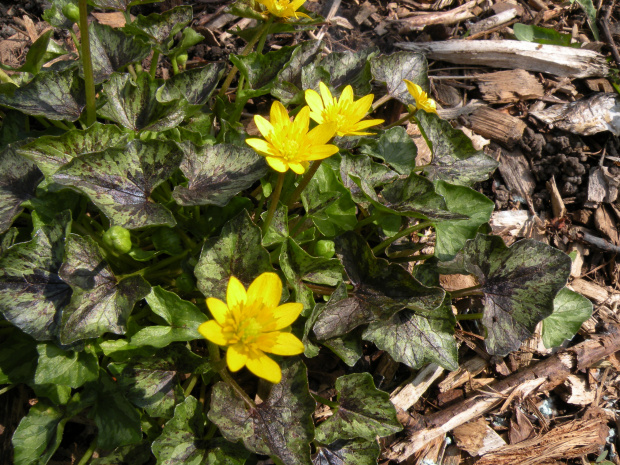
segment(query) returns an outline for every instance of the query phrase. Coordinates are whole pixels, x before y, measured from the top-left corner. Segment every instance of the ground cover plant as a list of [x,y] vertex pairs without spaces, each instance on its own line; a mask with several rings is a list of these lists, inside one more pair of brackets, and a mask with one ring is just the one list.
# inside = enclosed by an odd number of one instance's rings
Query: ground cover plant
[[[234,3],[230,12],[256,20],[256,27],[239,32],[248,46],[226,63],[186,69],[187,49],[204,39],[189,27],[193,9],[184,6],[132,19],[127,10],[139,2],[54,0],[44,17],[54,27],[70,29],[78,21],[80,57],[42,66],[65,52],[44,33],[31,48],[24,65],[9,76],[1,70],[0,189],[0,313],[0,393],[25,382],[38,398],[13,435],[15,464],[47,463],[59,446],[66,423],[79,416],[94,423],[98,432],[79,463],[98,463],[145,463],[153,458],[160,464],[253,463],[262,455],[282,464],[337,463],[375,463],[381,451],[377,439],[403,430],[390,399],[356,363],[372,344],[412,370],[433,362],[453,371],[458,365],[454,328],[457,319],[477,319],[489,354],[503,356],[518,348],[543,320],[543,341],[551,348],[571,337],[592,311],[589,301],[565,287],[572,262],[566,253],[528,239],[506,247],[501,238],[486,234],[493,203],[472,187],[495,170],[496,161],[474,148],[467,136],[439,117],[429,96],[425,56],[407,51],[384,56],[373,50],[324,54],[321,41],[307,41],[262,53],[269,34],[300,34],[322,21],[302,8],[304,1],[272,0]],[[308,386],[307,361],[334,353],[351,371],[335,380],[336,398],[322,398]],[[88,9],[95,7],[126,12],[126,26],[116,29],[87,20]],[[433,155],[429,165],[416,166],[417,147],[401,125],[410,120],[417,126]],[[403,102],[409,113],[389,126],[372,113],[391,98]],[[440,274],[473,274],[479,285],[448,293],[439,284]],[[452,300],[468,296],[481,298],[483,313],[454,314]],[[154,76],[160,55],[170,60],[174,73],[167,81]],[[316,424],[313,415],[319,403],[331,408],[332,416]],[[239,123],[245,113],[254,113],[252,127]],[[139,65],[152,53],[151,69]],[[430,244],[434,253],[421,253]]]

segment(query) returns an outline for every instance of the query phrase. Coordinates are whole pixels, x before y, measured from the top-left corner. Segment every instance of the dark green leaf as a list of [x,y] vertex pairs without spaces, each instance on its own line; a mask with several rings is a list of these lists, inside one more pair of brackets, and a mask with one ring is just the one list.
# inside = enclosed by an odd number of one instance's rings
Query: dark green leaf
[[324,443],[330,443],[339,439],[348,439],[363,438],[369,441],[374,441],[377,436],[384,437],[401,431],[402,427],[397,418],[395,409],[389,398],[389,394],[375,388],[371,373],[357,373],[339,377],[336,381],[336,389],[338,393],[338,401],[339,405],[333,415],[320,425],[316,432],[316,439]]
[[223,207],[236,195],[243,190],[249,187],[268,172],[265,160],[249,147],[244,147],[228,144],[207,145],[200,147],[190,143],[185,143],[181,145],[185,155],[181,164],[181,169],[188,180],[187,187],[177,186],[174,191],[173,196],[180,205],[217,205]]
[[300,360],[288,359],[282,363],[283,378],[280,383],[273,386],[267,399],[254,409],[249,409],[244,402],[227,384],[220,382],[214,386],[208,418],[217,425],[224,437],[233,443],[241,439],[247,449],[258,454],[274,456],[285,465],[311,464],[310,455],[310,443],[313,438],[314,429],[311,416],[315,408],[315,402],[309,392],[305,365]]
[[38,354],[38,362],[34,379],[35,383],[40,384],[48,383],[69,386],[73,388],[77,388],[83,385],[84,383],[98,379],[99,373],[99,366],[97,356],[92,347],[88,347],[85,351],[80,352],[64,350],[52,344],[40,344],[37,346]]
[[123,28],[128,34],[146,37],[156,44],[159,51],[165,54],[169,53],[171,40],[174,36],[189,24],[193,18],[192,7],[188,5],[184,5],[168,10],[161,14],[153,13],[147,16],[140,15],[132,22]]
[[364,95],[370,92],[370,72],[369,59],[377,54],[377,49],[373,47],[368,47],[356,52],[334,52],[326,55],[303,69],[302,76],[302,89],[310,89],[319,90],[319,82],[322,81],[332,89],[351,84],[357,95]]
[[162,0],[135,0],[131,1],[125,0],[88,0],[89,4],[96,7],[106,9],[112,9],[122,11],[126,11],[130,7],[136,5],[142,5],[144,4],[160,2]]
[[542,337],[545,347],[549,348],[556,347],[563,343],[567,339],[571,339],[581,327],[582,323],[591,317],[593,307],[591,302],[585,297],[577,293],[564,287],[556,296],[553,303],[553,313],[542,321]]
[[265,19],[260,13],[260,12],[253,8],[244,0],[238,0],[232,2],[232,4],[227,7],[226,11],[230,14],[241,17],[249,18],[261,21]]
[[28,83],[19,87],[8,84],[0,85],[0,104],[23,112],[29,115],[45,117],[52,120],[63,120],[76,121],[80,116],[85,104],[84,82],[71,70],[61,72],[49,71],[39,73]]
[[191,105],[200,105],[204,104],[214,91],[222,75],[225,68],[224,63],[212,63],[200,68],[195,68],[176,75],[167,80],[158,92],[157,97],[160,102],[167,102],[181,98],[185,98]]
[[53,403],[57,405],[65,405],[70,400],[72,388],[70,386],[53,384],[41,384],[34,382],[31,380],[29,384],[37,397],[44,397],[48,399]]
[[112,148],[104,151],[81,156],[60,168],[52,179],[61,184],[74,187],[88,196],[110,219],[113,225],[118,225],[131,229],[152,225],[163,225],[174,226],[176,222],[171,212],[162,205],[151,200],[150,195],[156,187],[167,179],[178,168],[183,155],[174,142],[163,142],[154,140],[146,142],[135,140],[123,148]]
[[[35,74],[39,73],[42,65],[52,58],[48,52],[48,48],[53,30],[52,28],[42,34],[32,45],[28,51],[25,63],[20,67],[13,71],[25,72]],[[0,63],[0,68],[2,68],[10,70],[10,67]]]
[[173,49],[169,53],[169,57],[175,58],[182,54],[186,53],[190,48],[204,40],[204,36],[198,33],[191,28],[185,28],[182,33],[181,39]]
[[[354,201],[365,208],[369,207],[371,203],[363,192],[373,193],[376,188],[386,184],[399,176],[397,173],[391,170],[384,165],[374,162],[366,155],[357,156],[344,152],[342,156],[340,167],[340,174],[344,185],[349,191]],[[359,186],[354,180],[359,181]]]
[[349,232],[336,238],[336,250],[354,287],[350,297],[335,301],[330,300],[325,307],[324,311],[320,314],[314,327],[315,334],[321,340],[338,336],[346,333],[360,325],[389,317],[404,308],[428,313],[440,306],[446,293],[441,289],[423,286],[400,266],[375,257],[365,240],[356,233]]
[[376,441],[369,441],[360,439],[354,440],[338,440],[329,445],[324,445],[317,447],[317,451],[313,458],[313,465],[346,465],[350,464],[361,465],[376,465],[380,452],[380,448]]
[[[288,212],[288,208],[280,202],[276,209],[270,225],[263,238],[262,243],[264,247],[270,247],[274,245],[283,243],[289,237]],[[267,210],[260,215],[263,222],[266,220],[267,214]]]
[[303,42],[295,48],[291,56],[288,66],[280,70],[277,75],[276,81],[271,89],[271,94],[285,105],[293,103],[303,103],[304,101],[302,86],[302,75],[303,69],[311,63],[320,51],[323,45],[322,41],[313,40]]
[[410,174],[415,166],[415,161],[417,154],[417,147],[411,138],[403,127],[397,126],[386,131],[376,140],[367,145],[361,147],[361,152],[366,154],[383,160],[400,174]]
[[0,384],[15,384],[28,382],[33,379],[34,374],[36,367],[38,354],[36,348],[36,342],[31,338],[15,327],[8,335],[3,335],[3,339],[0,343]]
[[596,21],[597,10],[593,4],[592,0],[575,0],[582,8],[586,14],[589,25],[593,35],[595,41],[600,41],[598,29]]
[[64,240],[71,220],[69,212],[67,211],[58,216],[58,222],[48,227],[43,227],[37,231],[31,241],[13,245],[0,259],[0,310],[7,320],[37,340],[51,340],[57,332],[56,324],[58,313],[69,301],[72,289],[58,276],[58,271],[63,261],[64,253]]
[[62,10],[65,5],[70,4],[78,7],[78,0],[51,0],[51,8],[47,9],[43,12],[42,18],[53,26],[59,28],[63,28],[67,29],[71,28],[74,23],[66,18],[62,13]]
[[94,459],[89,462],[90,465],[117,465],[121,464],[142,465],[151,460],[152,456],[151,453],[150,444],[146,443],[141,443],[143,444],[125,446],[115,449],[115,451],[108,455]]
[[73,129],[59,136],[42,136],[29,143],[18,148],[17,153],[34,161],[45,176],[51,176],[62,166],[68,163],[74,158],[86,153],[101,151],[106,148],[125,146],[132,137],[132,135],[123,131],[115,125],[106,125],[96,122],[85,130]]
[[261,230],[253,224],[247,211],[243,211],[224,225],[220,236],[206,241],[203,247],[199,261],[194,270],[197,280],[198,289],[207,297],[225,298],[226,290],[231,275],[237,277],[247,288],[251,282],[263,272],[273,271],[268,252],[261,246]]
[[519,40],[523,41],[562,46],[571,46],[572,34],[561,34],[553,29],[532,25],[528,25],[520,23],[513,24],[514,36]]
[[26,417],[22,419],[13,436],[14,458],[14,465],[29,465],[33,464],[42,465],[46,464],[60,445],[65,424],[67,420],[64,416],[60,408],[48,402],[44,399],[40,399],[38,403],[31,407]]
[[16,217],[23,211],[22,202],[26,201],[34,196],[37,186],[42,179],[42,174],[35,164],[17,153],[16,149],[11,146],[7,146],[4,150],[0,151],[0,171],[3,175],[0,179],[0,233],[6,231],[11,225]]
[[362,335],[364,339],[373,342],[379,349],[387,351],[395,361],[403,363],[413,369],[418,369],[428,363],[435,363],[450,371],[458,369],[457,348],[454,333],[455,320],[452,312],[450,299],[446,298],[442,306],[426,314],[409,310],[403,310],[393,315],[390,320],[371,323]]
[[477,277],[484,293],[484,315],[482,321],[488,333],[485,343],[489,354],[504,356],[520,347],[522,341],[531,336],[538,322],[549,316],[553,311],[553,303],[557,294],[564,286],[570,274],[571,259],[564,253],[543,243],[532,240],[522,240],[507,248],[500,237],[478,234],[475,239],[468,241],[463,250],[465,269]]
[[276,77],[281,70],[286,69],[297,47],[286,46],[276,51],[269,52],[264,55],[260,53],[253,52],[245,56],[241,55],[230,55],[230,60],[239,70],[241,74],[248,82],[252,89],[258,90],[259,89],[270,90]]
[[414,104],[415,100],[409,93],[403,80],[406,79],[420,86],[424,90],[428,92],[430,87],[428,77],[428,65],[424,54],[414,52],[402,51],[387,55],[382,55],[371,58],[370,62],[372,75],[373,79],[386,84],[389,95],[406,104]]
[[78,340],[98,337],[106,332],[117,334],[124,334],[127,319],[137,301],[145,297],[150,292],[150,285],[140,276],[132,276],[118,281],[92,238],[88,236],[82,237],[71,233],[66,240],[66,258],[59,273],[63,280],[71,286],[74,292],[69,305],[63,310],[60,337],[62,344],[69,344]]

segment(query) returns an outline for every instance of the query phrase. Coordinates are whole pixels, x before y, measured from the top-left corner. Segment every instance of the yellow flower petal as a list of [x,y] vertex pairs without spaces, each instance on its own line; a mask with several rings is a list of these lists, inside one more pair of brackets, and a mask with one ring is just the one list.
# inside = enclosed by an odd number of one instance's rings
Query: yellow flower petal
[[361,121],[354,125],[353,129],[356,131],[362,130],[372,126],[378,125],[384,123],[384,120],[380,119],[373,119],[369,120],[365,120]]
[[256,304],[262,304],[262,306],[270,308],[277,307],[280,302],[282,294],[282,283],[280,278],[276,273],[270,272],[265,272],[258,276],[250,285],[247,292],[247,306],[252,306]]
[[229,312],[227,305],[219,299],[209,297],[206,301],[207,306],[210,312],[219,325],[224,325],[225,319]]
[[301,163],[289,163],[289,167],[293,172],[297,174],[301,174],[305,173],[306,169],[306,167]]
[[352,87],[351,85],[347,85],[344,89],[340,97],[339,103],[349,104],[354,101],[353,100],[353,96],[354,96]]
[[323,122],[323,119],[321,113],[324,108],[323,102],[319,94],[315,90],[309,89],[305,91],[305,99],[307,104],[313,112],[310,113],[310,117],[319,124]]
[[264,156],[274,156],[275,152],[273,145],[262,139],[252,138],[244,140],[249,145],[256,151],[260,154]]
[[358,121],[365,117],[372,105],[374,95],[370,94],[363,97],[356,102],[352,104],[352,110],[350,114],[349,113],[349,118],[352,120]]
[[225,336],[220,325],[214,320],[209,320],[209,321],[202,323],[198,328],[199,333],[208,340],[218,345],[224,346],[228,344],[228,340]]
[[226,355],[226,359],[228,367],[230,371],[234,372],[238,371],[245,366],[248,356],[243,349],[243,344],[236,344],[231,346],[227,350]]
[[259,115],[254,115],[254,121],[259,131],[263,137],[268,138],[274,132],[274,128],[272,124],[267,120],[263,117]]
[[324,104],[325,108],[326,107],[333,104],[334,100],[331,93],[326,85],[321,81],[319,84],[319,88]]
[[307,134],[307,138],[311,141],[315,141],[315,145],[321,145],[325,144],[335,135],[336,131],[336,124],[331,122],[325,123],[319,125],[313,129]]
[[276,355],[291,356],[300,354],[304,352],[304,346],[301,340],[292,334],[287,332],[273,332],[261,335],[257,340],[258,348],[264,352],[276,354]]
[[287,171],[289,169],[289,165],[286,163],[280,158],[272,157],[267,155],[266,160],[270,167],[274,169],[275,171],[283,173]]
[[271,323],[268,330],[273,331],[279,330],[289,326],[298,318],[303,308],[303,304],[295,302],[290,302],[281,305],[273,309],[271,315]]
[[291,132],[296,135],[302,135],[307,133],[309,125],[310,120],[309,116],[310,112],[310,108],[308,106],[304,106],[300,111],[295,118],[291,130]]
[[228,308],[232,310],[237,307],[243,306],[247,300],[247,296],[245,288],[241,282],[235,277],[231,275],[227,288],[227,294],[226,296]]
[[256,351],[256,353],[251,354],[246,361],[247,368],[255,375],[275,384],[279,383],[282,377],[282,373],[278,364],[261,351]]
[[289,116],[284,106],[278,101],[274,101],[271,107],[270,113],[270,117],[272,125],[280,127],[281,126],[290,123]]
[[307,157],[308,160],[322,160],[331,156],[339,151],[338,147],[334,145],[320,145],[322,146],[313,147],[311,148]]

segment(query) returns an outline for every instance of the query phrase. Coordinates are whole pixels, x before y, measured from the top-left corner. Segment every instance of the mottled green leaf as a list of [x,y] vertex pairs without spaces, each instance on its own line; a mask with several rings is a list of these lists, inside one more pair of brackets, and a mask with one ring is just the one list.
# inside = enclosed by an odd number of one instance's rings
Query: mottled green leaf
[[143,59],[147,57],[151,50],[151,47],[135,36],[124,33],[123,30],[94,22],[89,25],[89,37],[91,50],[93,71],[95,84],[100,84],[125,65],[136,62],[141,63]]
[[40,399],[35,405],[31,407],[26,417],[21,420],[13,436],[14,458],[14,465],[29,465],[33,464],[42,465],[46,464],[60,445],[65,424],[67,420],[60,408],[50,403],[44,399]]
[[51,176],[61,167],[69,162],[74,158],[86,153],[97,152],[107,148],[125,146],[132,137],[132,135],[123,131],[115,125],[107,125],[96,122],[85,130],[73,129],[59,136],[43,136],[18,148],[17,153],[34,161],[45,176]]
[[385,260],[376,258],[365,240],[356,233],[349,232],[336,238],[336,251],[354,288],[349,297],[335,301],[330,300],[314,325],[314,332],[320,340],[331,338],[344,334],[360,325],[389,317],[404,308],[428,313],[441,305],[445,295],[443,289],[423,286],[401,266],[389,263]]
[[[50,45],[50,40],[53,32],[52,28],[39,36],[29,49],[24,64],[18,68],[14,69],[14,71],[25,72],[34,74],[38,74],[43,64],[58,55],[48,53],[48,48]],[[0,64],[0,68],[12,70],[12,68],[1,63]]]
[[443,180],[452,184],[470,186],[477,182],[488,179],[498,165],[497,161],[474,148],[469,138],[460,130],[453,128],[448,121],[442,120],[435,114],[422,111],[415,114],[432,145],[432,151],[433,157],[430,166],[423,170],[430,180]]
[[199,68],[194,68],[178,74],[168,79],[158,92],[157,97],[160,102],[167,102],[181,98],[185,98],[191,105],[200,105],[204,104],[214,91],[223,73],[225,66],[223,63],[211,63]]
[[0,171],[2,175],[0,178],[0,233],[6,231],[11,225],[16,217],[23,211],[22,202],[26,201],[34,196],[37,186],[43,178],[41,172],[34,163],[18,154],[15,148],[10,145],[0,152]]
[[376,141],[372,140],[369,144],[361,147],[361,152],[373,157],[380,158],[400,174],[410,174],[415,167],[415,161],[417,154],[417,147],[416,145],[403,127],[399,126],[386,130]]
[[188,181],[187,187],[177,186],[172,195],[180,205],[217,205],[223,207],[236,195],[243,190],[249,187],[268,172],[265,160],[249,147],[241,147],[229,144],[206,145],[201,147],[190,143],[185,143],[181,145],[185,155],[180,167]]
[[292,103],[303,103],[305,100],[303,95],[302,76],[302,70],[312,62],[320,51],[323,45],[322,41],[314,40],[302,42],[293,52],[287,66],[279,71],[275,82],[271,90],[271,95],[281,101],[284,105],[288,105]]
[[178,126],[187,114],[188,106],[186,102],[178,100],[162,103],[157,100],[156,95],[159,88],[163,85],[163,81],[150,78],[148,73],[139,73],[136,83],[132,80],[130,74],[113,73],[109,81],[103,83],[103,92],[108,100],[106,104],[98,110],[98,114],[134,131],[160,131]]
[[438,309],[425,314],[409,310],[403,310],[395,314],[388,320],[371,323],[362,335],[363,339],[373,342],[379,349],[387,351],[394,360],[405,364],[413,369],[418,369],[428,363],[435,363],[450,371],[458,369],[457,347],[454,337],[455,320],[451,308],[451,302],[448,297]]
[[33,390],[37,397],[44,397],[48,399],[56,405],[65,405],[70,400],[72,389],[70,386],[54,384],[40,384],[32,381],[32,378],[28,384]]
[[317,428],[316,435],[317,440],[324,443],[330,443],[339,439],[348,439],[363,438],[369,441],[374,441],[377,436],[384,437],[401,431],[402,427],[397,418],[395,409],[389,398],[389,394],[376,389],[371,373],[357,373],[341,377],[336,380],[336,389],[338,393],[338,407],[332,416],[330,417]]
[[8,249],[0,259],[0,310],[7,320],[37,340],[50,340],[56,335],[56,324],[59,311],[68,303],[71,295],[71,289],[58,275],[58,271],[63,261],[65,236],[71,220],[68,211],[59,215],[57,223],[37,230],[31,241],[17,244]]
[[488,222],[494,209],[494,202],[478,192],[468,187],[452,185],[442,181],[435,182],[436,192],[444,197],[449,211],[467,216],[469,219],[439,221],[435,223],[436,238],[435,255],[441,261],[452,260],[465,244],[466,240],[474,238],[479,227],[484,223]]
[[156,325],[143,328],[133,335],[130,341],[132,345],[137,347],[147,345],[159,348],[164,347],[173,342],[180,341],[190,341],[203,337],[196,331],[200,324],[208,319],[193,303],[181,299],[177,295],[156,285],[146,297],[147,302],[153,312],[165,320],[169,326]]
[[273,84],[278,74],[282,69],[286,69],[292,57],[296,47],[284,46],[281,49],[263,54],[255,52],[249,54],[245,56],[241,55],[230,55],[230,60],[240,71],[252,88],[256,90],[261,89],[269,91]]
[[111,453],[104,457],[94,458],[89,462],[89,465],[117,465],[121,464],[142,465],[151,460],[152,458],[150,444],[147,442],[143,442],[142,444],[123,446],[116,449]]
[[344,152],[342,156],[340,167],[340,174],[344,185],[349,191],[354,201],[365,208],[369,207],[371,203],[364,192],[374,192],[375,189],[385,184],[398,177],[398,174],[382,164],[374,162],[366,155],[357,156]]
[[54,181],[77,189],[88,196],[108,217],[113,225],[118,225],[131,229],[152,225],[163,225],[174,226],[176,222],[171,212],[164,206],[151,200],[150,195],[156,187],[167,179],[178,168],[183,155],[174,142],[133,140],[125,148],[113,148],[79,157],[59,169],[53,177]]
[[586,14],[588,23],[592,32],[595,41],[600,41],[599,33],[596,21],[597,9],[594,5],[592,0],[574,0],[570,2],[576,1],[580,5]]
[[226,9],[227,13],[237,16],[242,17],[263,21],[264,18],[257,9],[252,8],[246,0],[236,0],[231,3]]
[[38,354],[36,348],[36,343],[33,339],[15,327],[9,334],[4,334],[0,346],[0,384],[12,384],[25,383],[32,380],[36,367]]
[[198,289],[207,297],[215,297],[225,300],[226,290],[230,276],[236,276],[247,288],[255,278],[259,276],[262,272],[273,271],[269,257],[269,253],[261,246],[261,230],[253,224],[247,211],[243,211],[224,225],[220,236],[207,240],[203,246],[199,261],[194,270],[197,280]]
[[124,334],[127,319],[137,301],[145,297],[150,292],[150,286],[140,275],[132,276],[118,281],[92,238],[69,234],[66,240],[66,257],[59,273],[63,280],[71,286],[73,293],[70,304],[63,310],[60,334],[60,339],[63,344],[69,344],[78,340],[98,337],[105,333]]
[[183,5],[168,10],[161,14],[153,13],[147,16],[140,15],[132,22],[124,27],[124,30],[131,35],[136,35],[146,37],[151,41],[155,43],[158,50],[166,55],[169,52],[172,38],[189,24],[193,18],[192,7],[188,5]]
[[73,70],[67,70],[62,72],[48,71],[39,73],[28,83],[19,87],[8,84],[0,85],[0,104],[23,112],[29,115],[45,117],[52,120],[63,120],[76,121],[80,116],[85,104],[84,82],[79,78]]
[[[553,29],[532,25],[528,25],[520,23],[513,24],[514,33],[516,38],[521,41],[534,42],[544,44],[563,46],[571,46],[572,34],[563,34]],[[580,43],[576,45],[580,48]]]
[[299,360],[290,358],[282,362],[283,377],[280,383],[273,386],[267,399],[255,408],[249,409],[245,403],[228,384],[220,382],[214,386],[208,418],[217,425],[224,437],[232,443],[241,439],[247,449],[258,454],[269,455],[276,458],[285,465],[310,465],[310,443],[313,438],[314,429],[312,419],[315,403],[309,392],[305,365]]
[[428,93],[430,86],[428,78],[428,65],[424,54],[415,52],[401,51],[388,55],[381,55],[370,59],[372,76],[375,80],[386,84],[388,93],[394,98],[406,104],[414,104],[415,100],[409,93],[403,80],[406,79],[418,85]]
[[151,3],[157,3],[162,0],[135,0],[131,1],[125,0],[88,0],[89,4],[99,8],[108,9],[112,9],[120,11],[126,11],[130,7],[136,5],[141,5]]
[[42,18],[53,26],[59,28],[63,28],[67,29],[71,28],[74,23],[66,18],[62,13],[62,10],[65,5],[70,4],[78,6],[78,0],[52,0],[48,3],[51,3],[51,8],[46,9],[42,14]]
[[380,452],[380,448],[376,440],[372,441],[368,441],[363,439],[357,439],[353,440],[338,440],[328,445],[322,445],[317,447],[317,451],[313,457],[313,465],[347,465],[351,464],[360,465],[376,465]]
[[98,379],[99,373],[99,366],[97,356],[91,346],[80,352],[61,349],[53,344],[45,343],[37,345],[38,357],[38,362],[35,374],[34,381],[38,384],[43,384],[48,383],[69,386],[73,388],[77,388],[83,385],[84,383]]
[[571,260],[566,254],[546,244],[532,240],[522,240],[507,248],[500,236],[490,236],[478,234],[475,239],[468,241],[463,250],[465,269],[479,279],[484,296],[484,315],[482,321],[487,331],[486,344],[487,350],[490,354],[504,356],[520,347],[522,341],[531,336],[537,324],[552,313],[554,300],[559,291],[563,288],[570,274]]
[[169,58],[175,59],[180,55],[185,53],[192,47],[203,41],[205,37],[195,31],[191,28],[186,28],[182,31],[180,40],[176,44],[173,49],[170,50],[168,54]]
[[593,308],[592,303],[585,297],[564,287],[556,296],[553,303],[553,313],[543,320],[542,325],[542,337],[545,347],[550,348],[559,346],[567,339],[571,339],[578,331],[583,323],[591,317]]
[[[268,229],[263,236],[262,243],[264,247],[270,247],[274,245],[283,243],[289,236],[289,227],[288,223],[289,219],[288,214],[288,208],[280,202],[275,211],[271,222]],[[264,211],[261,215],[261,220],[265,222],[268,212]]]

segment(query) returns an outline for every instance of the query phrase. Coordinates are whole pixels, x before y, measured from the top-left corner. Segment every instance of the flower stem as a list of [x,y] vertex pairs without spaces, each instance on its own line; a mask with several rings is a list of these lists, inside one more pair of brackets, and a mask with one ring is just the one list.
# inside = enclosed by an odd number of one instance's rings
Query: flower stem
[[432,225],[431,221],[424,221],[403,230],[398,233],[392,237],[389,238],[379,244],[372,249],[373,255],[377,255],[381,252],[391,244],[400,238],[408,235],[415,231],[423,229]]
[[193,373],[187,382],[184,388],[184,396],[187,397],[189,396],[197,383],[198,379],[199,379],[199,375]]
[[88,448],[77,465],[86,465],[91,458],[97,446],[97,437],[95,437],[95,438],[90,444]]
[[85,84],[86,104],[86,116],[87,126],[91,126],[96,120],[95,86],[94,82],[92,62],[90,47],[87,14],[88,16],[87,5],[87,0],[78,0],[79,12],[79,26],[81,37],[81,58],[83,67]]
[[152,79],[155,79],[157,67],[159,59],[160,53],[158,50],[154,50],[153,55],[151,60],[150,71],[150,75]]
[[211,360],[223,381],[227,383],[243,400],[250,409],[255,409],[256,405],[252,399],[248,395],[237,383],[228,372],[220,357],[219,347],[212,342],[208,342],[209,353]]
[[355,228],[356,231],[358,231],[363,227],[378,220],[386,215],[384,212],[379,211],[370,215],[365,218],[364,218],[358,222]]
[[178,64],[177,61],[176,56],[171,56],[170,59],[173,69],[173,75],[177,75],[179,72]]
[[406,115],[402,117],[398,120],[394,122],[383,128],[385,130],[389,129],[396,126],[399,126],[410,119],[412,117],[411,116],[408,112]]
[[472,295],[483,295],[483,291],[481,289],[481,285],[478,285],[458,290],[450,292],[451,298],[459,298]]
[[263,234],[266,234],[272,221],[274,215],[279,201],[284,181],[285,176],[285,172],[279,173],[275,189],[271,197],[270,204],[263,226],[262,230]]
[[418,127],[422,136],[424,139],[431,152],[432,155],[433,153],[433,146],[420,122],[416,116],[412,115],[411,117]]
[[467,320],[477,320],[482,319],[483,315],[483,313],[473,313],[469,314],[459,314],[455,315],[455,319],[458,321]]
[[262,53],[268,34],[270,28],[274,20],[274,16],[270,15],[268,19],[265,24],[261,30],[261,34],[256,50],[257,53]]
[[387,94],[385,95],[376,101],[372,104],[372,111],[374,111],[379,107],[385,103],[392,99],[392,96],[389,94]]
[[312,164],[308,170],[304,175],[302,179],[288,201],[287,204],[288,209],[290,210],[294,204],[299,198],[304,189],[305,189],[316,172],[320,166],[323,160],[315,160]]

